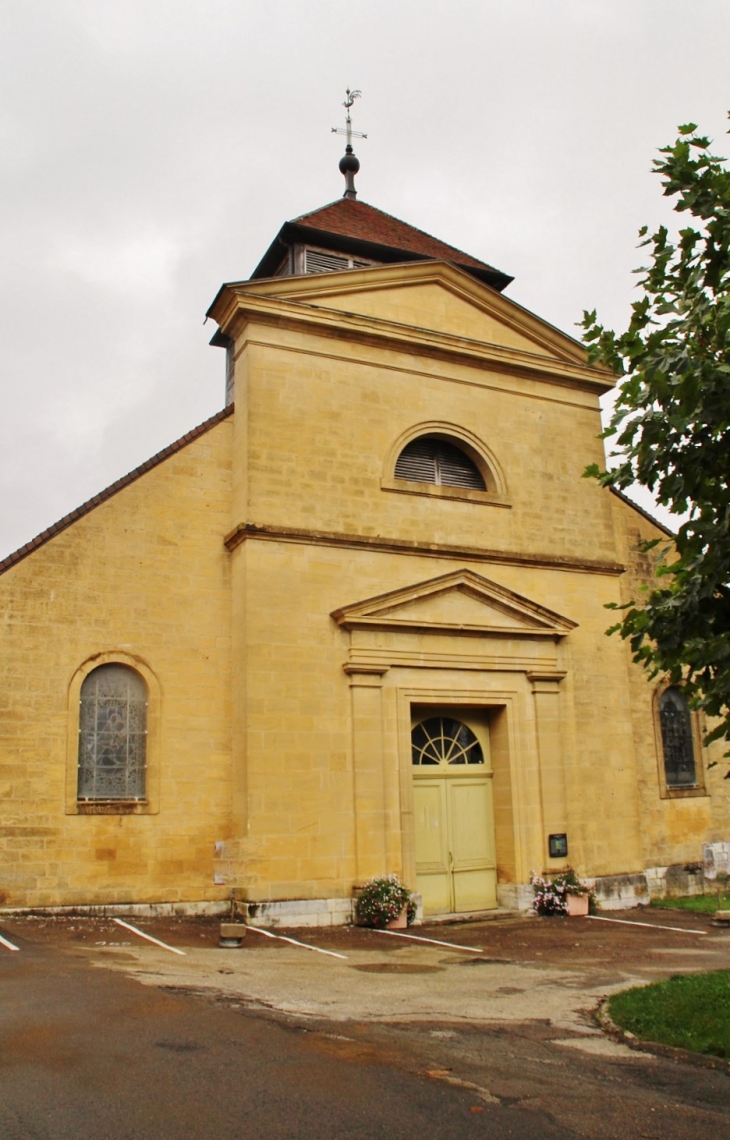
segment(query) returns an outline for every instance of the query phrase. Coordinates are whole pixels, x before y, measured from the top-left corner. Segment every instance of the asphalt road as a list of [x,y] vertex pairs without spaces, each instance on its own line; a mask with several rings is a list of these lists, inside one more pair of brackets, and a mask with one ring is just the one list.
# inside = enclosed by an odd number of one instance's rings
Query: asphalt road
[[[286,974],[289,994],[299,958],[328,978],[348,970],[352,988],[392,986],[394,1010],[405,982],[427,989],[457,973],[476,998],[495,968],[494,961],[459,959],[454,967],[424,966],[427,950],[346,933],[308,940],[349,951],[347,964],[289,947],[228,952],[195,948],[196,928],[178,929],[178,945],[187,945],[187,958],[177,958],[148,944],[110,946],[115,930],[78,921],[44,925],[9,920],[0,924],[0,933],[22,948],[18,954],[0,948],[0,1139],[5,1140],[182,1140],[213,1137],[334,1138],[360,1137],[561,1138],[676,1140],[730,1140],[730,1077],[724,1068],[714,1069],[614,1046],[586,1024],[583,1032],[557,1027],[549,1015],[491,1022],[431,1015],[413,1019],[322,1018],[246,1002],[242,988],[231,988],[238,972]],[[518,947],[520,959],[566,954],[575,926],[526,924],[501,927],[493,941]],[[216,969],[219,986],[194,989],[191,971]],[[164,960],[185,965],[184,987],[165,971]],[[461,941],[484,939],[483,930],[461,931]],[[534,1012],[540,1014],[539,981],[534,984]],[[566,992],[577,985],[575,974],[565,975]],[[172,940],[174,924],[155,931]],[[600,946],[611,941],[603,926]],[[128,976],[131,966],[146,984]],[[313,982],[302,972],[302,987]],[[727,954],[718,940],[716,954]]]
[[192,1140],[211,1137],[323,1138],[420,1137],[564,1137],[540,1111],[487,1104],[472,1093],[393,1064],[396,1057],[325,1032],[289,1028],[244,1011],[151,989],[111,972],[91,967],[87,960],[25,943],[20,954],[8,954],[1,960],[0,1071],[0,1135],[5,1140]]

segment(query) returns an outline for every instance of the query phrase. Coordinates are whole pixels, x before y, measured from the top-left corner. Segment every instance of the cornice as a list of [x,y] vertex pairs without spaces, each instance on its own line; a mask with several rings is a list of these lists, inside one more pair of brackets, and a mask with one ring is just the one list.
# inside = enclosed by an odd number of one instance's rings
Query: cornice
[[538,553],[530,554],[477,547],[437,543],[425,543],[412,540],[332,532],[311,529],[261,525],[253,523],[240,523],[224,539],[226,548],[231,552],[246,541],[268,541],[367,550],[393,554],[413,555],[443,559],[453,559],[519,566],[612,576],[622,575],[627,568],[619,563]]
[[581,343],[513,300],[479,282],[461,268],[447,261],[429,259],[414,264],[378,265],[334,273],[312,274],[243,283],[229,287],[242,292],[318,305],[328,297],[345,297],[351,294],[358,295],[396,288],[406,289],[428,285],[437,285],[466,303],[540,345],[550,354],[583,365],[587,356],[586,349]]
[[[520,315],[526,314],[525,322],[516,320],[507,308],[481,305],[483,309],[561,357],[549,356],[418,327],[377,317],[330,308],[312,301],[266,294],[247,285],[224,287],[213,314],[224,335],[238,335],[245,323],[255,320],[258,324],[310,331],[328,337],[351,340],[419,355],[457,361],[479,367],[487,365],[499,370],[523,373],[564,386],[584,389],[599,395],[611,390],[615,379],[603,370],[582,363],[559,345],[560,333],[545,325],[537,318],[516,306]],[[435,274],[431,265],[431,275],[418,281],[444,284],[444,273]],[[505,307],[508,303],[497,293],[493,297]],[[341,297],[348,289],[340,287],[336,293]],[[350,277],[348,273],[338,273],[331,276]],[[385,288],[392,281],[384,281],[379,287]],[[369,270],[358,270],[358,275],[367,274]],[[467,295],[459,280],[459,291]]]

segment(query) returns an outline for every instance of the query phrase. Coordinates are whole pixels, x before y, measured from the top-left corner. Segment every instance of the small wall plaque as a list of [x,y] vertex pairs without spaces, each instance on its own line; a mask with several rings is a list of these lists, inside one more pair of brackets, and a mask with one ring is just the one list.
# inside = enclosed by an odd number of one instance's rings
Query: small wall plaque
[[568,842],[566,833],[549,834],[549,854],[550,858],[566,858],[568,854]]

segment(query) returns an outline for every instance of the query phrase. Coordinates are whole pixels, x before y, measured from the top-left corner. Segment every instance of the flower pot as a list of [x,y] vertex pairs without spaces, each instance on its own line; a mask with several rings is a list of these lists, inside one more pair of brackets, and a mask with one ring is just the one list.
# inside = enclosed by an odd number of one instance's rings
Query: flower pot
[[589,898],[588,894],[576,895],[568,893],[566,897],[567,914],[571,917],[583,917],[588,915],[589,911]]
[[397,918],[393,919],[387,923],[386,928],[394,930],[399,929],[406,929],[408,924],[407,919],[407,914],[408,908],[405,904]]

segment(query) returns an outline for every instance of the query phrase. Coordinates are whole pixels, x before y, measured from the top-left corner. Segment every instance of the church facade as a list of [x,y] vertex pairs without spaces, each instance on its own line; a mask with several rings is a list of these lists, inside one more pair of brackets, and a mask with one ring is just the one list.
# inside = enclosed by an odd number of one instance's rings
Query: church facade
[[606,906],[631,905],[686,881],[701,863],[728,871],[730,783],[702,745],[702,727],[678,690],[647,682],[619,638],[606,636],[607,604],[632,600],[653,571],[638,542],[666,533],[630,502],[581,476],[588,463],[603,463],[599,402],[613,378],[588,364],[583,347],[504,296],[505,274],[357,200],[351,191],[343,199],[285,225],[249,281],[223,286],[210,309],[227,362],[226,405],[221,412],[0,563],[0,904],[10,907],[153,906],[215,909],[235,895],[261,923],[322,924],[349,921],[353,891],[371,876],[395,872],[421,897],[425,915],[529,906],[531,873],[572,867],[595,882]]

